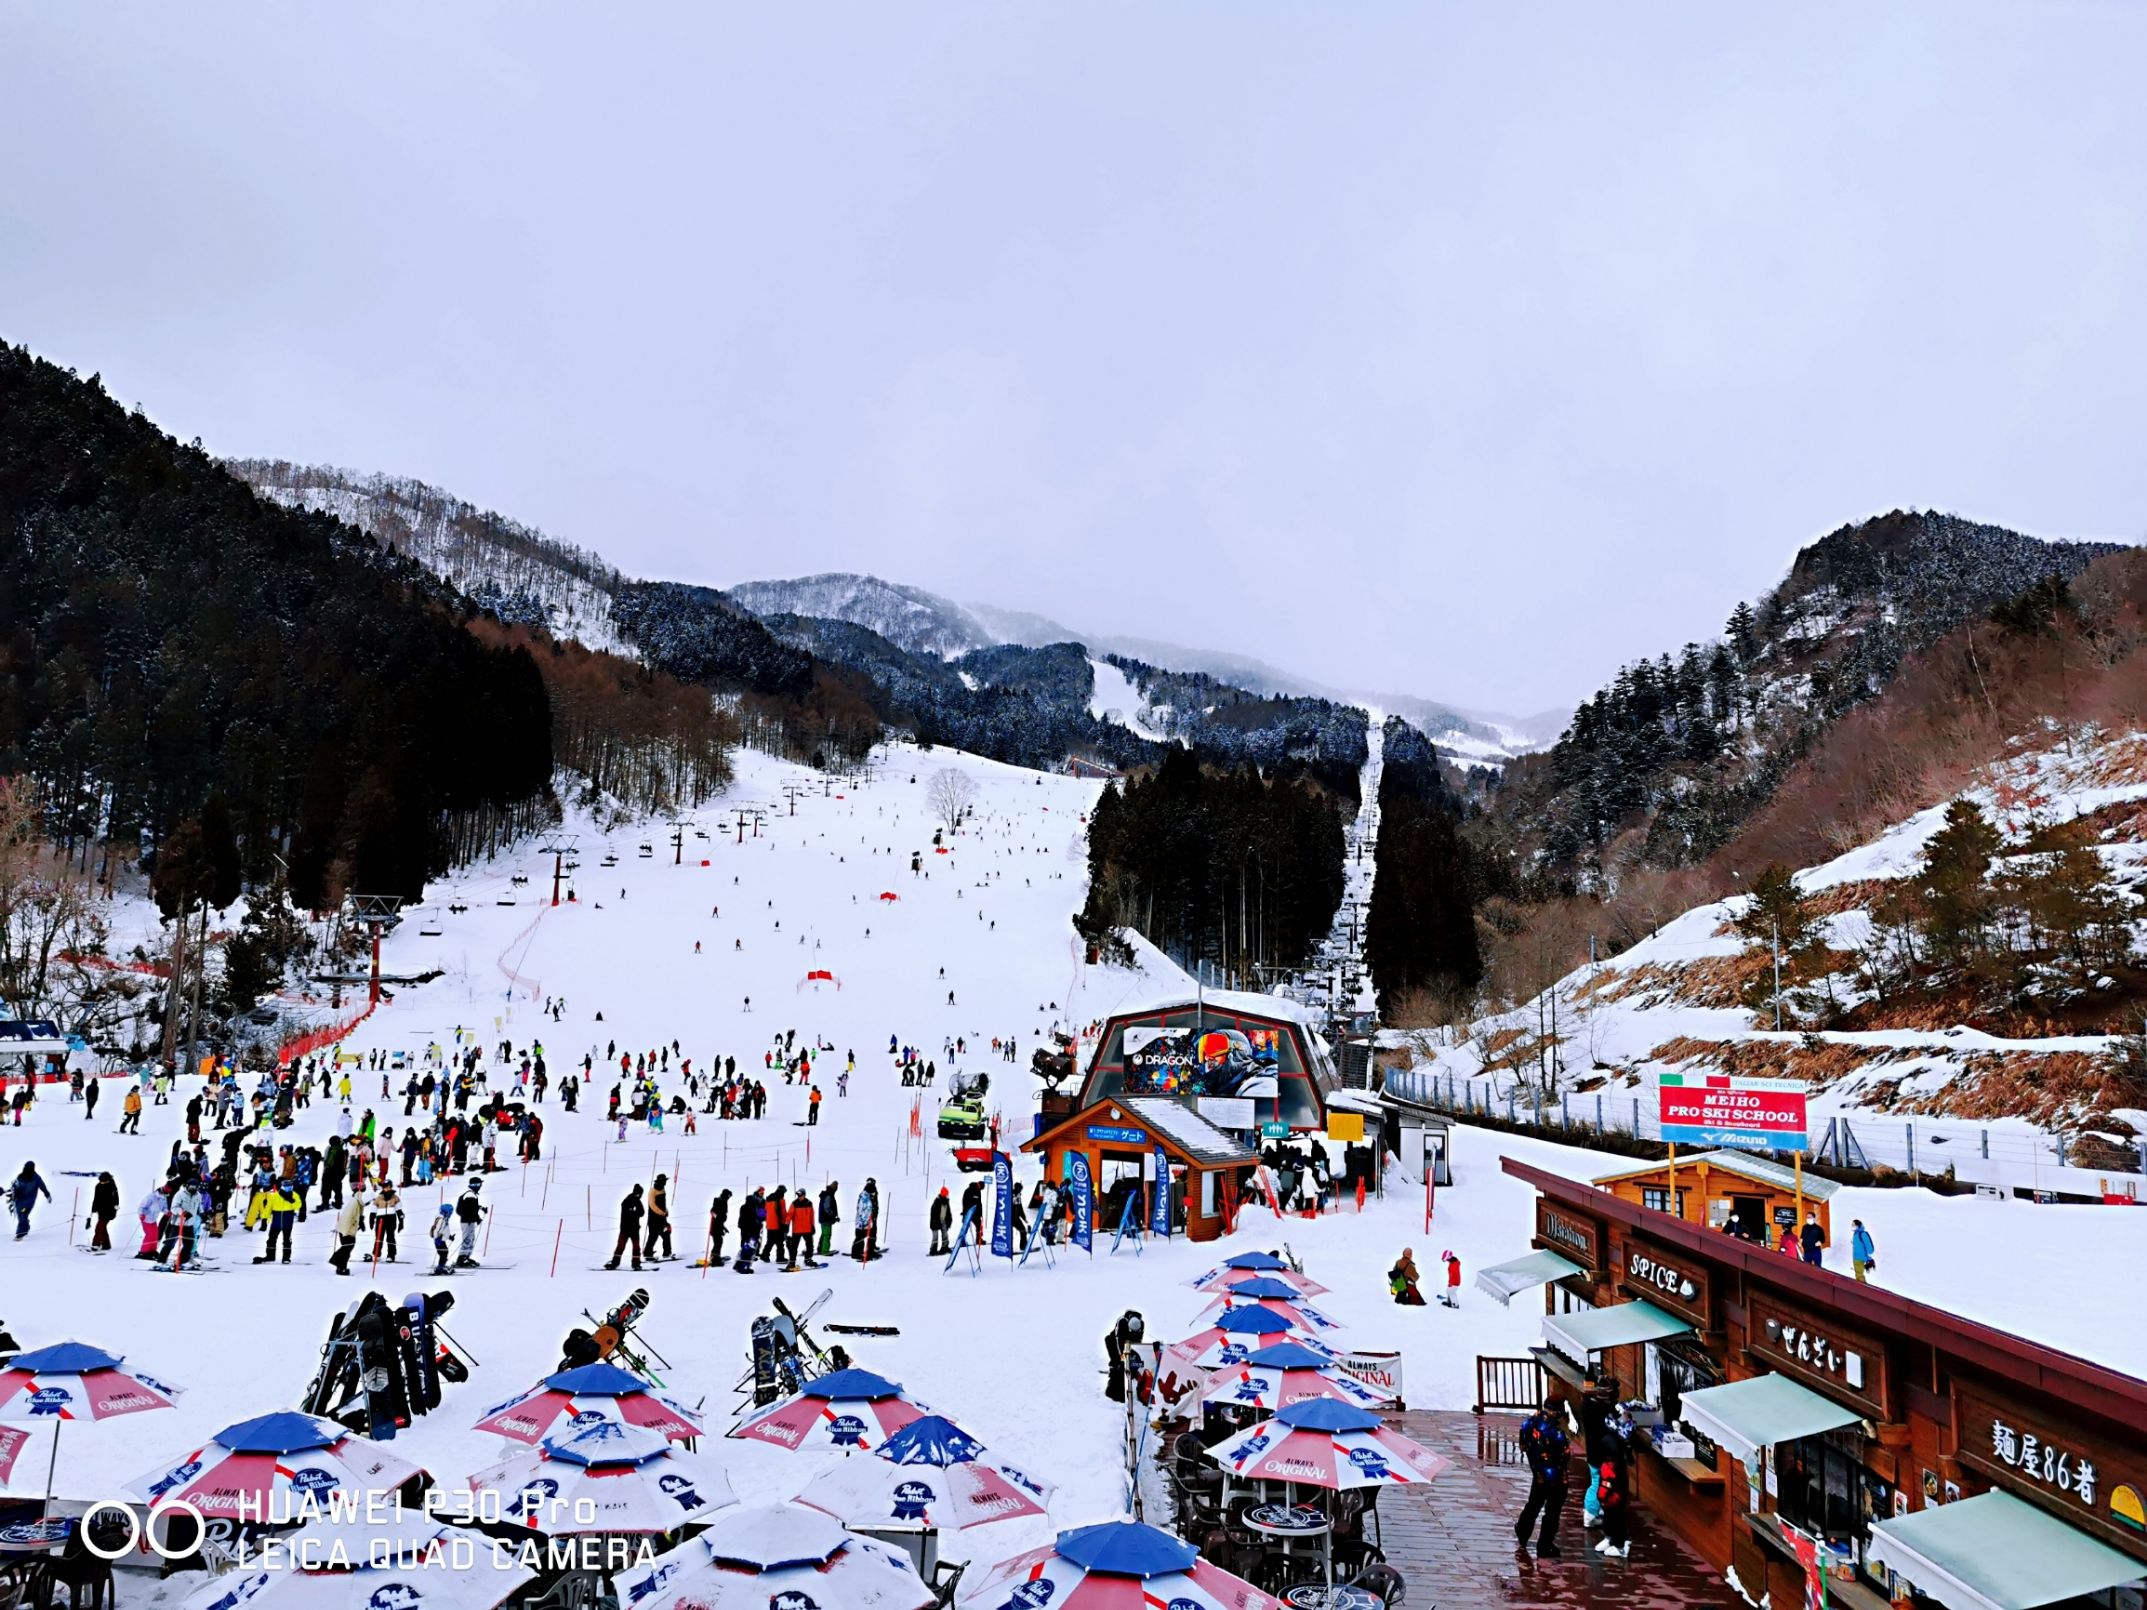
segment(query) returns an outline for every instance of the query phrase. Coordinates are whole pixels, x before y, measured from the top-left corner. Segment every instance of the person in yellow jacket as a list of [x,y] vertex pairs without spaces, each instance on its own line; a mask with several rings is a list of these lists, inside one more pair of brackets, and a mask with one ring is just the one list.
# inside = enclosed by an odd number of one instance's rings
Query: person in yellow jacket
[[276,1178],[262,1195],[268,1222],[268,1235],[264,1252],[252,1261],[258,1264],[274,1261],[280,1239],[281,1245],[281,1262],[290,1263],[292,1235],[297,1216],[298,1202],[291,1184]]
[[336,1247],[328,1261],[339,1275],[347,1276],[349,1272],[348,1263],[354,1251],[360,1228],[366,1222],[367,1208],[364,1187],[360,1186],[354,1189],[349,1199],[339,1213],[335,1221]]
[[138,1134],[143,1104],[138,1085],[130,1084],[123,1099],[123,1115],[117,1132],[123,1134]]

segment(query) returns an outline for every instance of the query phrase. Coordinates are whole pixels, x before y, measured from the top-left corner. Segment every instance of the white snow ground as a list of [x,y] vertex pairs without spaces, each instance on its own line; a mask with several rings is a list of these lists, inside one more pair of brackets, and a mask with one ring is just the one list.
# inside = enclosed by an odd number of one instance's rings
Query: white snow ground
[[1119,667],[1102,660],[1089,660],[1094,679],[1089,712],[1096,719],[1116,722],[1143,738],[1158,742],[1171,742],[1167,734],[1157,729],[1145,719],[1146,704],[1144,696]]
[[[1498,1170],[1501,1153],[1581,1176],[1616,1166],[1599,1155],[1463,1127],[1456,1136],[1458,1184],[1441,1192],[1429,1232],[1419,1190],[1400,1178],[1364,1214],[1282,1224],[1253,1209],[1233,1244],[1170,1243],[952,1275],[922,1254],[926,1200],[954,1175],[926,1099],[922,1140],[907,1140],[910,1099],[884,1054],[890,1033],[938,1058],[943,1037],[1016,1035],[1019,1062],[962,1061],[994,1072],[994,1100],[1017,1138],[1034,1104],[1027,1055],[1052,1021],[1083,1022],[1183,977],[1150,949],[1135,972],[1083,968],[1067,919],[1083,894],[1082,821],[1097,786],[951,754],[887,749],[858,788],[743,752],[733,796],[698,813],[679,867],[660,828],[580,835],[574,905],[543,905],[551,865],[533,848],[443,883],[387,944],[389,970],[449,969],[376,1013],[348,1043],[416,1051],[464,1026],[486,1040],[542,1041],[555,1073],[612,1039],[643,1048],[676,1037],[698,1068],[727,1053],[746,1069],[783,1028],[831,1041],[822,1124],[802,1129],[803,1092],[773,1083],[769,1119],[611,1141],[601,1068],[578,1116],[546,1102],[546,1161],[494,1176],[486,1271],[434,1282],[413,1259],[439,1187],[409,1191],[405,1262],[377,1276],[387,1294],[446,1285],[458,1300],[446,1326],[477,1361],[472,1377],[394,1444],[450,1488],[501,1454],[498,1439],[468,1429],[483,1409],[552,1370],[564,1332],[644,1284],[653,1298],[644,1333],[673,1363],[666,1382],[722,1419],[736,1405],[749,1321],[779,1293],[796,1306],[832,1288],[822,1321],[895,1324],[899,1337],[851,1340],[853,1354],[1060,1486],[1050,1519],[989,1526],[943,1539],[945,1553],[989,1563],[1119,1509],[1118,1414],[1102,1397],[1100,1337],[1123,1308],[1142,1310],[1158,1338],[1185,1335],[1203,1301],[1183,1284],[1228,1251],[1289,1243],[1333,1293],[1321,1301],[1355,1347],[1402,1349],[1412,1406],[1462,1408],[1472,1399],[1474,1355],[1517,1353],[1540,1335],[1540,1313],[1526,1297],[1504,1310],[1467,1288],[1460,1311],[1392,1307],[1383,1273],[1404,1245],[1426,1266],[1451,1247],[1468,1273],[1526,1250],[1531,1191]],[[255,1240],[236,1231],[207,1248],[221,1269],[197,1277],[152,1274],[124,1254],[92,1258],[70,1200],[110,1167],[131,1209],[180,1129],[181,1105],[148,1109],[140,1139],[116,1136],[116,1086],[93,1124],[49,1090],[24,1127],[0,1129],[0,1172],[33,1157],[57,1193],[24,1243],[0,1242],[0,1314],[27,1347],[76,1336],[189,1389],[176,1410],[68,1429],[59,1447],[60,1491],[100,1496],[239,1418],[291,1406],[312,1375],[329,1316],[360,1289],[325,1267],[331,1232],[320,1214],[300,1229],[294,1266],[252,1267]],[[1852,1191],[1836,1203],[1873,1227],[1887,1284],[2136,1373],[2147,1371],[2147,1284],[2106,1279],[2147,1253],[2147,1215]],[[846,1213],[864,1175],[881,1183],[890,1256],[865,1269],[840,1259],[826,1273],[604,1272],[619,1195],[660,1169],[671,1175],[681,1255],[697,1255],[709,1199],[718,1188],[839,1179]],[[795,1492],[817,1468],[812,1457],[724,1440],[704,1445],[749,1500]],[[979,782],[979,810],[946,856],[930,854],[929,775],[951,763]],[[49,1446],[41,1436],[20,1458],[11,1492],[39,1492]],[[128,1610],[184,1592],[129,1574],[120,1591]],[[316,1102],[281,1139],[326,1139],[334,1107]],[[768,806],[761,834],[738,843],[732,806]],[[360,1084],[384,1125],[401,1126],[400,1102]],[[843,1051],[860,1061],[846,1101],[831,1093]],[[831,969],[842,988],[798,986],[813,967]],[[563,1022],[538,1015],[546,994],[565,997]],[[908,872],[911,851],[924,850],[930,877]],[[809,785],[790,815],[785,783]]]

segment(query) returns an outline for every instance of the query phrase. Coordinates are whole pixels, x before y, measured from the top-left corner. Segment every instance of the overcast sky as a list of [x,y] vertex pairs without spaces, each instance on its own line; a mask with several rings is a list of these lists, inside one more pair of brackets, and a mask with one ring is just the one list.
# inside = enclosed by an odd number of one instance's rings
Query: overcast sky
[[2126,3],[1826,7],[1063,3],[792,5],[35,6],[0,0],[0,335],[74,366],[211,449],[410,473],[599,551],[630,572],[717,583],[851,567],[1103,629],[1252,653],[1323,679],[1522,713],[1574,702],[1624,660],[1714,633],[1733,602],[1773,584],[1798,546],[1846,521],[1897,506],[1941,507],[2044,535],[2139,536],[2146,525],[2147,7]]

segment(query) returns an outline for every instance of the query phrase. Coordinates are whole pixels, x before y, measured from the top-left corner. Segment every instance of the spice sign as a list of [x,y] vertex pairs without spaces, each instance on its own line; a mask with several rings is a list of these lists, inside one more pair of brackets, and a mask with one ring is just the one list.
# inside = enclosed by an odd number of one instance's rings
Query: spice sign
[[1651,1241],[1633,1237],[1624,1245],[1623,1285],[1644,1299],[1670,1309],[1705,1329],[1710,1325],[1710,1293],[1707,1272],[1674,1251]]
[[1667,1073],[1660,1077],[1658,1095],[1661,1139],[1677,1144],[1785,1151],[1808,1150],[1807,1088],[1799,1081]]

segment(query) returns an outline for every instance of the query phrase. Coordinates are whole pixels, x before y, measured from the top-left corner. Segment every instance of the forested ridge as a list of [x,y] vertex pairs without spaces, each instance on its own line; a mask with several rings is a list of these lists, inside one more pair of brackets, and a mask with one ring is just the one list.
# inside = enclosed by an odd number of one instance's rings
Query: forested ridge
[[537,822],[550,810],[551,716],[539,670],[523,647],[482,643],[463,626],[469,604],[425,570],[328,517],[267,504],[197,445],[184,445],[108,396],[99,383],[0,343],[0,771],[34,781],[49,834],[65,852],[104,872],[153,850],[213,798],[228,815],[244,876],[266,880],[281,857],[295,899],[321,905],[345,889],[414,895],[428,876]]
[[1222,977],[1257,988],[1273,974],[1299,970],[1330,926],[1343,891],[1344,832],[1336,800],[1308,779],[1263,777],[1254,767],[1205,767],[1188,751],[1172,746],[1155,769],[1104,789],[1092,814],[1089,829],[1090,892],[1077,926],[1092,943],[1108,953],[1116,927],[1133,927],[1186,968],[1209,964]]

